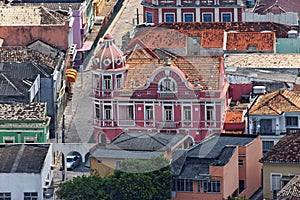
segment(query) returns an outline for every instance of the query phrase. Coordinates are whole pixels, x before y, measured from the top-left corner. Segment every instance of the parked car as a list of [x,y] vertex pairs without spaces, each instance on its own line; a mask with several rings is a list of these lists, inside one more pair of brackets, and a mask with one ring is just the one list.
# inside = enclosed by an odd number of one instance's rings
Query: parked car
[[80,158],[78,156],[74,155],[68,155],[66,158],[67,162],[66,165],[68,170],[74,170],[78,165],[79,167],[80,162]]

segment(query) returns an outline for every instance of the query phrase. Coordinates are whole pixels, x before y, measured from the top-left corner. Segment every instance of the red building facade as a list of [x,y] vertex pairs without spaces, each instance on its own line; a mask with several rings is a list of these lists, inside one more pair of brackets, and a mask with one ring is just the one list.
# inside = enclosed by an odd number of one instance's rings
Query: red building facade
[[180,57],[169,59],[162,59],[158,57],[150,50],[144,47],[142,48],[138,45],[127,55],[126,60],[122,52],[115,46],[111,35],[106,35],[100,49],[93,59],[93,81],[92,96],[94,104],[94,110],[93,121],[95,142],[108,142],[124,131],[131,132],[155,132],[178,133],[188,133],[195,142],[200,141],[208,135],[221,132],[223,127],[222,123],[227,105],[228,93],[227,95],[228,85],[224,79],[223,57],[207,57],[193,56],[184,58]]
[[143,0],[142,3],[143,6],[144,22],[150,23],[175,22],[233,22],[242,21],[242,14],[244,11],[244,6],[241,1],[237,0]]

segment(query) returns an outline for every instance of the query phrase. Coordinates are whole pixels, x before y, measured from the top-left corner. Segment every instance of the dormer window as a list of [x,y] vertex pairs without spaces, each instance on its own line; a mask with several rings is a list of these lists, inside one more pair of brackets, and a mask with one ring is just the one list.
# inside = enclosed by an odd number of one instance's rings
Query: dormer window
[[159,87],[159,91],[164,92],[176,92],[176,84],[174,80],[167,78],[166,78],[162,80],[159,85],[160,89]]

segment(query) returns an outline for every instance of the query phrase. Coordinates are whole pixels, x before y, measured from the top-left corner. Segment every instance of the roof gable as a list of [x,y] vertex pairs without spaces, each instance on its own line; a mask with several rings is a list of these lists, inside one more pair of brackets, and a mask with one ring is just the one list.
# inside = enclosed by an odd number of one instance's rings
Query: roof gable
[[300,2],[297,0],[259,0],[256,5],[254,9],[255,14],[256,13],[263,14],[271,13],[275,14],[279,14],[289,12],[294,12],[298,13],[300,9]]
[[277,115],[281,114],[285,112],[300,112],[300,94],[299,94],[295,92],[284,89],[263,95],[260,95],[255,102],[254,102],[249,110],[249,114],[252,115]]

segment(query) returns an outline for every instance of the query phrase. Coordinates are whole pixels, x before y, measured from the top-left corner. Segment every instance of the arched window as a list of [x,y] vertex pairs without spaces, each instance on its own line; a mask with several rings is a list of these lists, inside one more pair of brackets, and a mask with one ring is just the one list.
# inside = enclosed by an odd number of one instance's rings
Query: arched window
[[99,135],[99,143],[106,144],[106,135],[102,133],[100,134]]
[[159,86],[159,91],[166,92],[176,92],[177,86],[176,87],[176,82],[173,80],[169,78],[164,78],[166,79],[161,80]]

